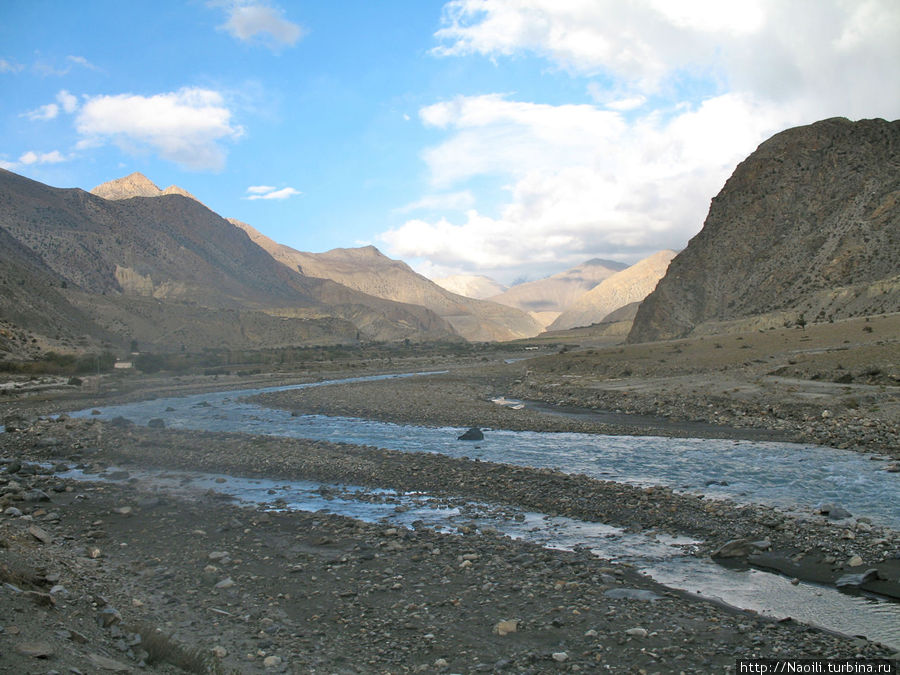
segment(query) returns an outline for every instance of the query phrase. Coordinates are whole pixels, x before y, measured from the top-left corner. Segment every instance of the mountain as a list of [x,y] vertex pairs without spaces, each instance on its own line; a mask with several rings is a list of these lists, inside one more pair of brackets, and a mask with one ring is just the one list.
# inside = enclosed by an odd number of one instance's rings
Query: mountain
[[529,313],[545,327],[553,322],[566,307],[574,302],[585,292],[589,290],[608,277],[626,268],[626,264],[598,259],[592,259],[568,270],[543,279],[519,284],[500,294],[490,297],[491,301],[517,308]]
[[91,194],[110,200],[128,199],[134,197],[154,197],[172,194],[180,195],[201,203],[194,196],[182,188],[174,185],[170,186],[164,190],[160,190],[156,185],[140,172],[135,172],[127,176],[104,183],[92,189]]
[[251,239],[289,269],[299,271],[306,276],[331,280],[349,288],[380,298],[426,307],[447,321],[459,335],[471,341],[501,341],[534,336],[541,332],[541,326],[521,311],[494,303],[465,297],[451,293],[423,276],[416,273],[405,263],[388,258],[372,246],[357,248],[339,248],[323,253],[306,253],[278,243],[263,235],[247,224],[231,219],[233,224],[245,231]]
[[453,293],[475,299],[484,299],[505,292],[507,287],[484,275],[455,275],[434,280],[434,283]]
[[[23,311],[46,304],[58,314],[74,307],[72,318],[93,338],[127,344],[134,338],[146,349],[201,349],[205,347],[249,348],[314,343],[352,342],[356,340],[455,339],[451,326],[427,309],[374,298],[323,279],[311,278],[278,264],[240,230],[195,200],[174,193],[128,198],[130,191],[152,192],[151,183],[138,174],[105,185],[122,199],[110,200],[76,189],[56,189],[0,169],[0,229],[4,234],[4,257],[13,257],[17,268],[31,270],[15,302]],[[35,315],[4,309],[3,321],[24,321],[19,327],[47,332],[58,319],[40,325]]]
[[839,117],[783,131],[766,141],[737,167],[712,203],[702,229],[670,264],[667,274],[639,308],[628,341],[637,342],[683,337],[702,324],[739,320],[762,315],[793,321],[815,322],[900,310],[900,120],[890,122],[878,119],[853,122]]
[[602,322],[611,313],[629,304],[642,301],[656,286],[665,273],[676,252],[669,250],[662,250],[623,270],[606,278],[566,308],[554,322],[547,327],[548,331],[584,326]]

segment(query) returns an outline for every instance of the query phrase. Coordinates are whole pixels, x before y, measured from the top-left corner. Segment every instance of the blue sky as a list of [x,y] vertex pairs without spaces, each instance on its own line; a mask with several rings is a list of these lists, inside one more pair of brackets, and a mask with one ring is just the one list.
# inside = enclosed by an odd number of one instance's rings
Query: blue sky
[[173,183],[190,191],[220,215],[242,219],[279,242],[310,252],[371,243],[432,277],[464,272],[486,274],[505,282],[543,276],[596,256],[633,262],[662,248],[681,248],[700,228],[710,201],[738,162],[776,131],[831,116],[900,118],[900,4],[893,0],[712,2],[708,1],[500,0],[301,2],[250,0],[192,0],[151,2],[6,0],[0,4],[0,166],[53,186],[88,188],[138,170],[163,188]]

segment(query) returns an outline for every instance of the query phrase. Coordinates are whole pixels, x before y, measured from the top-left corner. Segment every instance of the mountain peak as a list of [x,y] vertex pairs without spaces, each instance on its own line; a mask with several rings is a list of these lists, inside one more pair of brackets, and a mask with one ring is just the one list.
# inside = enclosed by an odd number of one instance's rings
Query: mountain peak
[[159,188],[143,174],[139,172],[135,172],[124,177],[107,182],[97,186],[90,191],[94,195],[107,199],[116,200],[134,197],[150,197],[157,196],[162,193]]
[[127,176],[110,181],[97,186],[89,191],[95,195],[110,200],[121,200],[136,197],[156,197],[165,195],[176,194],[200,202],[191,193],[173,184],[162,191],[160,188],[143,174],[139,172],[133,172]]

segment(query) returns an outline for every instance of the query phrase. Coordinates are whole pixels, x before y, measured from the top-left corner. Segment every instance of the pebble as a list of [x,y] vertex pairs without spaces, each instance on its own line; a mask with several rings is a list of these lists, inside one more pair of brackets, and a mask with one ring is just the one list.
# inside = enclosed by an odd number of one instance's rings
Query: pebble
[[556,652],[552,653],[552,659],[557,662],[561,663],[567,661],[569,658],[568,652],[562,651],[560,652]]
[[625,633],[630,636],[634,637],[638,637],[642,638],[647,637],[648,631],[641,627],[635,627],[626,630]]

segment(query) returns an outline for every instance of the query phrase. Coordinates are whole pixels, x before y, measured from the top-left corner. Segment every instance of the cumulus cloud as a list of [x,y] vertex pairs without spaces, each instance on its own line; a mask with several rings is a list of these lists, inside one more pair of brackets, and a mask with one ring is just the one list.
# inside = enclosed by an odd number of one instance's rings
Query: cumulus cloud
[[292,187],[287,187],[279,189],[273,186],[262,185],[258,186],[251,186],[246,189],[248,195],[243,199],[252,200],[283,200],[303,193]]
[[839,0],[822,0],[814,4],[765,0],[724,3],[707,0],[677,3],[663,0],[630,3],[608,0],[453,0],[444,6],[443,26],[435,35],[443,43],[433,51],[441,56],[479,54],[496,58],[526,52],[535,53],[578,75],[606,75],[637,94],[656,92],[670,85],[669,78],[676,74],[718,78],[728,91],[748,91],[764,98],[808,103],[811,109],[826,103],[851,116],[872,115],[872,106],[881,99],[875,114],[897,109],[900,102],[900,87],[884,91],[883,83],[896,80],[896,63],[900,62],[900,5],[892,0],[868,0],[850,3]]
[[55,119],[59,113],[59,105],[52,103],[40,107],[34,110],[24,113],[24,116],[32,120],[39,121],[43,121]]
[[212,4],[224,5],[228,14],[228,19],[220,28],[226,31],[238,40],[245,42],[260,42],[272,48],[295,45],[303,36],[305,32],[301,26],[284,18],[284,12],[280,9],[272,7],[262,2],[236,0],[236,1]]
[[420,122],[445,134],[443,140],[421,152],[433,185],[447,191],[477,185],[472,179],[487,176],[506,184],[503,203],[494,209],[477,202],[463,217],[448,213],[408,220],[380,235],[391,254],[428,260],[419,267],[487,272],[509,277],[551,260],[569,264],[595,256],[633,260],[662,248],[681,248],[701,226],[710,201],[739,162],[768,137],[782,129],[832,116],[897,118],[900,114],[900,88],[884,86],[896,79],[896,64],[900,62],[900,5],[892,0],[867,0],[855,3],[827,0],[812,4],[751,0],[737,4],[702,0],[674,3],[664,0],[624,3],[612,0],[452,0],[446,3],[434,53],[440,56],[480,55],[496,60],[528,53],[545,59],[557,67],[559,77],[582,80],[592,104],[553,104],[519,100],[509,93],[458,97],[421,108]]
[[628,122],[622,113],[587,105],[552,106],[516,101],[493,95],[458,99],[423,110],[422,119],[450,130],[450,138],[422,153],[435,184],[452,185],[484,173],[508,178],[507,201],[494,216],[470,208],[464,218],[412,219],[380,235],[391,253],[401,257],[424,258],[444,269],[472,269],[510,279],[532,270],[534,265],[575,264],[593,256],[624,256],[633,260],[663,248],[680,248],[700,227],[711,197],[718,191],[733,168],[767,136],[783,127],[784,112],[765,108],[740,95],[727,94],[665,116],[651,113]]
[[25,165],[42,164],[52,164],[66,161],[66,159],[59,151],[55,150],[47,153],[40,153],[33,151],[28,151],[21,155],[18,160],[19,164]]
[[65,112],[71,114],[78,108],[78,99],[67,91],[62,89],[57,95],[57,101],[62,107]]
[[164,158],[186,168],[197,170],[219,170],[225,165],[225,152],[221,143],[240,137],[243,129],[232,122],[232,114],[221,94],[212,90],[197,88],[183,88],[177,91],[148,96],[125,94],[87,98],[76,118],[76,128],[82,138],[77,147],[94,147],[109,140],[128,152],[152,150]]

